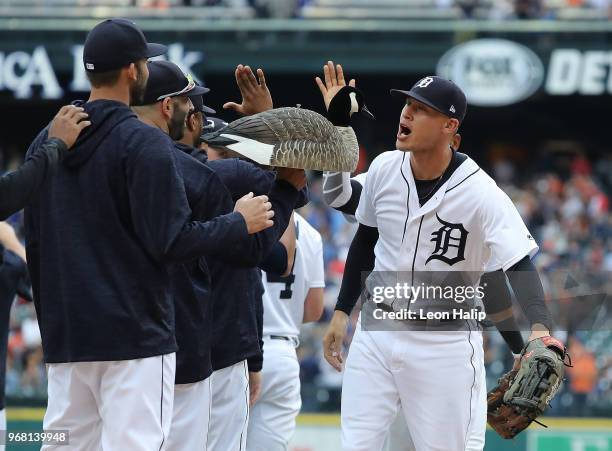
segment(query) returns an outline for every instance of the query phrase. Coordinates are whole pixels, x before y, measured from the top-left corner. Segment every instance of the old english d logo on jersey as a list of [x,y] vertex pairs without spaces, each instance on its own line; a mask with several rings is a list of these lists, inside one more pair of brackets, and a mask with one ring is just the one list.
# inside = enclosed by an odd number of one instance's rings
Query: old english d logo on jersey
[[451,266],[461,261],[465,260],[464,253],[467,240],[468,231],[464,228],[462,224],[455,224],[442,220],[436,213],[436,217],[442,226],[438,230],[433,232],[431,242],[435,242],[435,248],[431,256],[426,260],[425,265],[431,260],[437,259],[446,263]]

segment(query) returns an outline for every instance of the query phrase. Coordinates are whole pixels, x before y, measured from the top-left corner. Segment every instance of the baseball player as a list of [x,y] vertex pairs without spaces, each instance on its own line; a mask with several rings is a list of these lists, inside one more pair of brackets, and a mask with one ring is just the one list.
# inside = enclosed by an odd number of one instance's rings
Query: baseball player
[[295,420],[301,406],[299,373],[300,369],[295,350],[297,345],[301,324],[318,320],[323,311],[324,267],[322,241],[320,234],[302,217],[294,212],[296,244],[295,258],[289,276],[281,277],[264,273],[264,321],[263,328],[265,355],[262,374],[263,382],[260,397],[253,406],[250,413],[247,440],[247,451],[286,451],[295,428]]
[[37,193],[40,186],[47,176],[75,142],[81,130],[90,125],[83,108],[70,105],[61,108],[50,124],[49,128],[48,139],[41,144],[41,148],[25,163],[15,171],[0,177],[0,220],[6,218],[24,208]]
[[[0,342],[0,438],[5,444],[7,430],[5,407],[5,382],[10,310],[16,294],[31,301],[31,297],[27,267],[25,261],[25,249],[16,236],[12,227],[4,222],[0,222],[0,327],[2,338]],[[0,451],[4,451],[5,447],[3,443],[0,447]]]
[[[260,274],[255,266],[265,267],[268,259],[262,257],[236,266],[220,258],[205,258],[211,272],[213,314],[211,359],[213,372],[211,378],[212,401],[208,439],[208,450],[243,450],[246,443],[250,392],[257,384],[257,374],[261,369],[263,356],[261,343],[263,316],[261,298],[263,291]],[[269,194],[275,213],[275,234],[269,233],[266,248],[272,253],[283,247],[277,243],[281,234],[286,228],[293,209],[308,202],[304,192],[297,193],[294,188],[305,185],[305,174],[302,170],[280,169],[276,174],[262,169],[251,163],[233,158],[209,161],[206,154],[196,149],[199,144],[202,130],[198,116],[203,113],[201,96],[192,96],[195,111],[189,120],[182,140],[177,144],[177,148],[187,154],[191,154],[214,170],[235,200],[249,192],[257,194]],[[244,85],[237,69],[236,80],[243,96],[242,106],[248,111],[271,108],[271,99],[264,80],[257,84],[261,94],[251,98],[246,94]]]
[[[181,450],[203,449],[208,446],[208,417],[211,410],[210,386],[211,362],[210,358],[211,324],[211,280],[217,280],[217,275],[207,269],[216,259],[230,265],[251,266],[265,255],[287,225],[298,190],[279,181],[269,192],[270,200],[276,212],[274,226],[249,237],[249,242],[237,246],[231,242],[225,242],[225,251],[206,254],[206,258],[173,267],[171,271],[172,290],[175,301],[176,317],[177,358],[173,418],[167,449],[174,451]],[[161,128],[176,139],[183,139],[186,120],[194,112],[191,98],[201,103],[205,88],[197,87],[179,94],[190,81],[174,63],[163,61],[148,62],[149,78],[142,104],[132,108],[145,123]],[[195,219],[203,221],[231,211],[233,204],[230,194],[214,172],[191,157],[192,148],[183,150],[182,146],[175,145],[175,153],[189,202]],[[168,96],[177,104],[176,115],[164,114],[163,100]],[[233,283],[239,285],[243,281],[238,274],[234,274]]]
[[[495,324],[516,359],[525,345],[512,311],[511,294],[507,286],[505,276],[502,271],[484,273],[481,278],[481,284],[484,288],[483,304],[490,320]],[[323,184],[323,200],[329,205],[342,212],[350,222],[356,222],[354,217],[367,173],[362,173],[351,178],[349,173],[333,173],[325,172]],[[415,450],[401,409],[390,428],[387,440],[387,451],[411,451]],[[477,449],[484,444],[484,436],[476,431],[469,434],[468,443],[465,449]],[[460,146],[461,136],[456,134],[450,148],[456,151]],[[477,417],[481,418],[486,415],[486,405],[478,405]],[[485,389],[484,384],[481,389]],[[492,297],[489,293],[493,293]]]
[[[169,271],[171,263],[188,261],[213,250],[222,251],[230,242],[239,245],[249,232],[256,232],[269,226],[269,212],[264,203],[250,200],[246,204],[258,203],[251,218],[236,212],[205,222],[191,221],[192,215],[174,154],[172,141],[162,132],[141,122],[129,108],[129,104],[142,98],[148,77],[147,58],[165,53],[165,46],[149,43],[133,22],[123,19],[108,19],[95,26],[88,35],[84,47],[84,66],[92,87],[88,102],[78,102],[92,121],[52,176],[46,179],[39,194],[25,211],[26,248],[45,360],[48,370],[48,404],[43,424],[44,430],[69,430],[70,447],[81,449],[130,450],[164,450],[169,433],[174,391],[176,341]],[[27,159],[48,136],[46,127],[29,147]],[[162,106],[172,114],[176,104],[166,98]],[[61,449],[64,443],[44,444],[42,450]]]
[[[432,76],[419,80],[410,91],[391,91],[407,100],[400,119],[395,151],[382,153],[370,166],[356,215],[360,225],[350,249],[344,278],[335,313],[324,341],[325,358],[339,371],[342,367],[341,344],[345,334],[347,319],[361,291],[361,271],[402,271],[413,276],[420,271],[505,271],[532,327],[532,338],[548,335],[551,321],[544,305],[541,282],[530,259],[538,249],[510,200],[468,156],[451,150],[449,145],[465,115],[466,101],[463,92],[454,83]],[[446,325],[438,319],[431,320],[422,310],[415,318],[409,315],[401,326],[409,332],[362,330],[363,314],[352,343],[343,381],[342,412],[342,441],[344,450],[381,450],[389,426],[401,407],[416,450],[468,449],[468,437],[475,433],[483,436],[486,418],[478,414],[485,402],[482,336],[475,320],[447,316]]]
[[[505,276],[502,270],[483,274],[481,278],[481,286],[485,287],[484,292],[483,304],[489,319],[495,324],[515,358],[519,358],[524,342],[512,310],[511,294],[507,286]],[[342,212],[350,222],[355,222],[354,216],[367,173],[362,173],[351,178],[349,173],[324,173],[323,192],[323,199],[329,205]],[[387,440],[387,451],[415,451],[402,411],[400,410],[390,428]],[[478,449],[484,445],[484,435],[478,430],[474,430],[469,435],[466,449]],[[486,405],[478,405],[477,418],[486,417]],[[456,134],[451,147],[457,151],[460,144],[460,135]],[[481,390],[486,389],[483,384]],[[495,293],[492,297],[489,293]]]

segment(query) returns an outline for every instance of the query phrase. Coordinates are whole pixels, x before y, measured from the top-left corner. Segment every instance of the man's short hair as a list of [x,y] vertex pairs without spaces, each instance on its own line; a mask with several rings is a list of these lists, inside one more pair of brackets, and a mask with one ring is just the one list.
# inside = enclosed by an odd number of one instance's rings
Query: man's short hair
[[86,72],[87,77],[92,86],[96,88],[99,88],[107,86],[114,86],[118,82],[122,69],[114,70],[100,73]]

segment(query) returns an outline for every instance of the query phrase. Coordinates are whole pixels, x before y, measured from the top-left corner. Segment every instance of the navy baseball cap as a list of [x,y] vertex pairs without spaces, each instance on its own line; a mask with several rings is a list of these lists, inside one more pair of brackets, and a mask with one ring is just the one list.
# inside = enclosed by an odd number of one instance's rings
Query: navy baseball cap
[[119,69],[139,60],[146,59],[164,54],[168,51],[166,46],[160,44],[148,43],[142,31],[131,20],[119,18],[105,20],[94,27],[88,34],[84,45],[83,60],[86,72],[101,73]]
[[208,92],[206,88],[197,85],[191,76],[182,72],[182,70],[175,64],[171,62],[161,60],[147,62],[149,72],[149,76],[143,100],[141,105],[150,105],[169,97],[187,95],[192,96]]
[[[201,93],[196,95],[189,95],[189,99],[190,98],[194,107],[195,111],[203,113],[204,115],[211,114],[215,114],[216,112],[215,110],[205,105],[204,106],[203,97]],[[205,90],[204,94],[208,93],[211,90],[208,88],[202,87],[200,88]]]
[[409,91],[394,89],[391,90],[391,95],[412,98],[428,106],[449,117],[457,119],[461,123],[465,116],[467,108],[467,102],[466,97],[462,90],[452,81],[436,76],[427,76],[418,81]]
[[203,135],[206,134],[216,132],[228,126],[228,123],[219,118],[213,117],[206,117],[207,121],[203,126]]

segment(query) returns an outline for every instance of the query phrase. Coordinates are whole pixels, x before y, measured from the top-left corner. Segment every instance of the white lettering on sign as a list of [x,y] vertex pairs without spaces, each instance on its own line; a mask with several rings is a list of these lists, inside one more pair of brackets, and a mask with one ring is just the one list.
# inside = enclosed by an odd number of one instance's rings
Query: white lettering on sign
[[609,441],[604,437],[596,437],[598,436],[590,437],[585,436],[583,437],[575,437],[571,438],[571,451],[605,451],[609,450]]
[[[14,96],[21,99],[33,97],[33,87],[41,86],[41,97],[47,99],[55,99],[63,97],[64,93],[57,80],[56,75],[44,46],[38,46],[30,53],[23,51],[18,51],[7,53],[0,52],[0,90],[7,90],[12,91]],[[186,73],[191,73],[197,81],[201,83],[194,74],[193,67],[204,60],[203,51],[185,51],[183,44],[177,43],[168,46],[167,59],[175,63]],[[68,90],[76,92],[86,92],[90,90],[90,85],[83,64],[83,45],[73,45],[70,50],[72,55],[72,79],[68,86]]]
[[90,84],[87,78],[85,70],[83,64],[83,45],[75,45],[71,47],[71,51],[73,58],[73,78],[70,84],[70,91],[77,91],[88,92],[90,89]]
[[151,60],[167,60],[176,64],[184,73],[192,75],[195,81],[201,84],[203,83],[195,74],[193,70],[193,66],[199,63],[203,60],[203,52],[199,51],[185,51],[183,44],[175,43],[168,46],[168,51],[166,55],[151,58]]
[[601,95],[607,92],[612,94],[612,52],[596,50],[582,52],[575,49],[557,49],[552,52],[550,60],[548,75],[546,83],[546,91],[553,95],[569,95],[577,93],[583,95]]
[[22,51],[13,52],[5,55],[0,52],[0,89],[7,89],[13,91],[15,98],[28,98],[32,96],[32,88],[35,86],[42,86],[41,96],[46,99],[50,99],[59,98],[63,95],[63,91],[59,85],[56,76],[45,49],[43,46],[39,46],[34,49],[31,55]]

